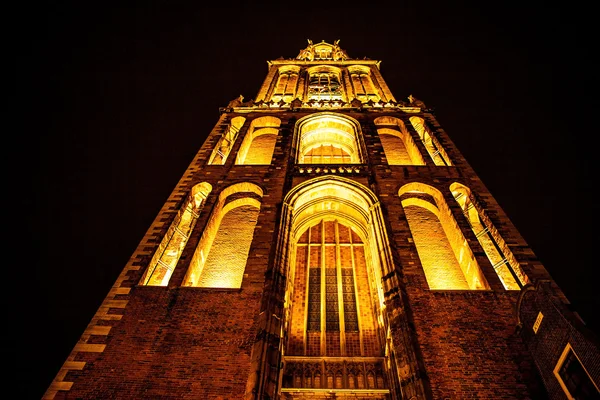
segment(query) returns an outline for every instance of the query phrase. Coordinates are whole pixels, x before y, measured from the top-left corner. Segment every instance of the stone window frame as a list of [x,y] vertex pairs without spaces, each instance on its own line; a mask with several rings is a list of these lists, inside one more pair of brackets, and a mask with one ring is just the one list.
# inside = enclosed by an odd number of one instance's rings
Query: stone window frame
[[[342,77],[342,70],[336,67],[324,65],[309,67],[306,71],[306,100],[309,101],[314,100],[318,101],[323,100],[344,100],[345,96],[345,90]],[[311,85],[313,84],[313,80],[315,76],[323,77],[325,74],[327,77],[326,94],[316,96],[311,91]],[[337,78],[332,87],[332,77]],[[321,83],[320,78],[318,83]]]

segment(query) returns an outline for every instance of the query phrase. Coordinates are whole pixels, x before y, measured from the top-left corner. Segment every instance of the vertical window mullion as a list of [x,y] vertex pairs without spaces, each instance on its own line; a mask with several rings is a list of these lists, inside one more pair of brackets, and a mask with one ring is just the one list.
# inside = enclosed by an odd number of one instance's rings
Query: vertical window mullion
[[[357,281],[355,276],[356,272],[356,262],[354,252],[355,244],[354,246],[352,235],[352,231],[350,227],[348,227],[349,240],[350,242],[351,265],[354,283],[355,297],[358,292]],[[363,334],[362,330],[360,328],[360,317],[358,300],[359,299],[355,298],[356,320],[357,328],[359,333],[360,349],[360,355],[364,355],[364,351]],[[364,248],[365,246],[363,244],[363,251],[365,251]]]
[[345,304],[343,293],[344,284],[341,267],[341,258],[339,240],[339,229],[338,222],[336,219],[334,222],[335,236],[334,234],[335,245],[337,284],[338,304],[339,322],[340,342],[341,356],[346,356],[345,320],[345,316],[344,312]]
[[321,354],[326,356],[326,335],[327,329],[326,320],[327,316],[326,309],[326,288],[327,284],[326,279],[325,251],[325,226],[324,221],[321,221],[319,229],[321,229],[321,240],[320,247],[321,245],[320,260],[321,282],[321,317],[320,321],[321,325]]

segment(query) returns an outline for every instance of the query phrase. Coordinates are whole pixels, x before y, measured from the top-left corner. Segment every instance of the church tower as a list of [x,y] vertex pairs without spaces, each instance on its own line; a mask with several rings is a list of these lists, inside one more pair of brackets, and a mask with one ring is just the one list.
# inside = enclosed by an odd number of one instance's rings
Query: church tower
[[410,399],[598,399],[600,362],[597,339],[569,308],[566,298],[438,122],[431,109],[412,95],[399,99],[392,94],[381,74],[380,61],[350,57],[338,43],[311,42],[294,58],[268,60],[268,71],[255,99],[237,98],[221,109],[218,120],[45,393],[45,399]]

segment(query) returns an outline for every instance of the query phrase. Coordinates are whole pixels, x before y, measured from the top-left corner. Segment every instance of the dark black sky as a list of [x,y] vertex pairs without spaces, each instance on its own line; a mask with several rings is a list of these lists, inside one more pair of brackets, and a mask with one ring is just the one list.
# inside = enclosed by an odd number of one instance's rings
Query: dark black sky
[[6,365],[15,375],[10,382],[22,388],[23,398],[40,399],[170,193],[219,117],[218,109],[241,93],[247,100],[255,96],[267,73],[267,59],[294,58],[310,39],[314,42],[338,40],[351,57],[382,60],[381,71],[396,98],[404,101],[410,93],[434,109],[441,124],[589,326],[599,331],[598,296],[594,279],[598,243],[596,203],[592,197],[598,159],[596,71],[590,10],[548,5],[519,7],[503,2],[449,4],[432,2],[366,2],[360,7],[341,2],[325,3],[281,2],[277,4],[217,2],[211,8],[196,2],[57,2],[15,12],[17,52],[10,59],[14,66],[14,90],[8,112],[17,122],[4,135],[17,145],[5,146],[5,159],[10,161],[5,211],[13,220],[3,231],[9,237],[5,325],[2,331]]

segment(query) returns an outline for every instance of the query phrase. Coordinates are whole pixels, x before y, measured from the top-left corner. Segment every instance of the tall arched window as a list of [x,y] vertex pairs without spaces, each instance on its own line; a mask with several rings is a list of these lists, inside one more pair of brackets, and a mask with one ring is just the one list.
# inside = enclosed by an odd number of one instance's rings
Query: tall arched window
[[307,101],[315,100],[317,101],[324,100],[343,100],[344,98],[343,87],[341,83],[341,71],[337,68],[329,66],[316,66],[308,69],[307,72],[308,76],[307,89]]
[[528,282],[527,278],[519,264],[506,244],[483,210],[474,199],[469,188],[459,183],[453,183],[450,188],[455,199],[460,206],[475,235],[486,254],[506,290],[518,290]]
[[210,184],[204,182],[194,186],[189,197],[174,219],[150,262],[148,267],[144,275],[141,280],[141,285],[156,286],[166,286],[179,259],[188,240],[189,236],[195,225],[201,208],[206,198],[212,189]]
[[348,67],[348,70],[356,98],[363,102],[367,102],[371,100],[376,102],[380,100],[380,96],[372,80],[369,67],[357,65]]
[[239,133],[239,132],[245,121],[245,117],[234,117],[226,128],[213,151],[209,160],[210,165],[216,164],[221,165],[225,164],[228,156]]
[[[350,228],[339,221],[322,219],[315,225],[306,229],[297,242],[297,251],[296,268],[304,268],[303,274],[308,276],[307,313],[306,336],[306,355],[320,355],[324,353],[331,355],[360,355],[360,343],[358,317],[358,305],[356,299],[356,273],[361,274],[361,282],[366,282],[367,277],[364,262],[363,242]],[[334,340],[321,342],[321,332],[327,332]],[[341,344],[339,332],[344,332],[345,340]],[[321,348],[322,343],[325,349]]]
[[221,192],[191,261],[183,285],[187,286],[221,288],[240,288],[260,208],[260,201],[264,192],[256,185],[251,183],[239,183],[228,187]]
[[474,256],[465,238],[452,215],[441,193],[436,189],[428,185],[414,182],[404,185],[399,191],[400,200],[405,213],[419,258],[423,267],[426,279],[430,289],[439,290],[469,290],[490,289]]
[[432,160],[434,161],[435,165],[446,166],[451,166],[452,164],[447,154],[435,136],[433,135],[423,119],[419,117],[414,116],[409,119],[412,125],[417,132],[422,142],[425,146]]
[[[385,323],[382,314],[384,307],[382,277],[394,269],[379,205],[375,196],[365,187],[350,180],[339,177],[325,176],[305,182],[290,192],[284,202],[281,242],[279,247],[286,252],[279,255],[278,264],[286,271],[287,281],[285,303],[287,309],[284,324],[286,335],[282,392],[292,392],[298,389],[310,388],[323,395],[340,390],[340,394],[349,389],[357,390],[364,397],[375,396],[379,399],[388,392],[391,371],[386,357]],[[392,347],[387,347],[387,354],[393,353]]]
[[238,152],[236,160],[236,164],[270,164],[279,131],[280,119],[269,116],[254,119],[251,124]]
[[272,95],[271,100],[275,102],[282,100],[287,103],[289,103],[295,98],[300,67],[296,66],[283,66],[279,68],[279,75]]
[[363,152],[359,140],[360,125],[353,119],[332,113],[321,113],[309,116],[299,120],[296,126],[296,155],[298,164],[332,164],[363,163]]
[[377,117],[374,122],[389,165],[425,165],[424,159],[406,128],[402,120],[394,117],[385,117]]

